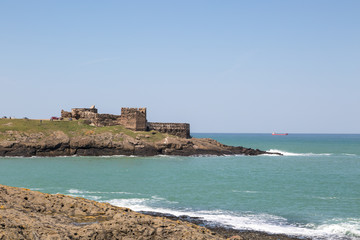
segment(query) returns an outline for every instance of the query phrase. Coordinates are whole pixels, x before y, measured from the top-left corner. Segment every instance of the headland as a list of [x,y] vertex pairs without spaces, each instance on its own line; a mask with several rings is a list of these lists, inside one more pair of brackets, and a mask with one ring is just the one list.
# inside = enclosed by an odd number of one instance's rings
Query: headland
[[190,124],[184,123],[158,123],[148,122],[146,118],[146,108],[121,108],[121,115],[105,114],[99,114],[97,109],[93,106],[89,108],[74,108],[69,112],[62,110],[60,118],[53,117],[48,120],[20,119],[0,119],[0,156],[22,156],[26,157],[37,156],[74,156],[131,155],[139,156],[172,155],[188,156],[195,155],[232,155],[236,154],[247,155],[274,154],[265,151],[239,146],[228,146],[211,139],[190,138]]

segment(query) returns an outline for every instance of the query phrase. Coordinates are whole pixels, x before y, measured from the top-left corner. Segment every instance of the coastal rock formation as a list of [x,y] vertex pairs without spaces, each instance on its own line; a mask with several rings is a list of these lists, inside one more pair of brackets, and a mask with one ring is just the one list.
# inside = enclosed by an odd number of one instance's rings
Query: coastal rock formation
[[[241,154],[246,155],[275,154],[255,149],[242,147],[228,146],[220,143],[212,139],[188,138],[176,136],[170,133],[153,130],[149,131],[134,131],[120,125],[99,127],[86,124],[84,120],[60,121],[50,121],[22,119],[0,119],[0,156],[22,156],[26,157],[35,156],[70,156],[74,155],[85,156],[116,155],[130,155],[143,156],[166,155],[179,155],[183,156],[198,155],[228,155]],[[187,131],[179,125],[164,126],[160,124],[164,128],[172,129],[176,128],[183,129],[179,131]]]
[[154,217],[138,213],[126,208],[116,207],[106,203],[101,203],[81,198],[77,198],[58,194],[54,195],[32,191],[25,189],[11,187],[0,185],[0,239],[50,239],[54,240],[75,239],[184,239],[222,239],[224,238],[207,229],[191,223],[179,221],[175,221],[162,217]]
[[[106,132],[97,134],[69,136],[61,131],[56,131],[48,136],[40,133],[27,133],[14,131],[5,133],[11,136],[10,140],[4,140],[0,141],[0,156],[23,156],[27,157],[34,156],[69,156],[73,155],[86,156],[115,155],[130,155],[143,156],[166,155],[179,155],[183,156],[200,155],[231,155],[238,154],[249,155],[272,154],[261,150],[242,147],[227,146],[212,139],[201,139],[195,138],[189,139],[181,138],[170,135],[165,135],[165,137],[156,141],[152,141],[149,135],[138,134],[135,138],[122,133],[116,133]],[[161,134],[152,131],[151,135]]]

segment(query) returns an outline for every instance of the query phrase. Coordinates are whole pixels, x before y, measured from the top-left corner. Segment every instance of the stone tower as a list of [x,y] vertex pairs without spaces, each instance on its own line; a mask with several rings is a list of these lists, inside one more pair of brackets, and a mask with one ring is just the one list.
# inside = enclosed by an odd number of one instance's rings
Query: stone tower
[[132,130],[141,131],[146,131],[147,129],[146,109],[147,108],[121,108],[120,124]]

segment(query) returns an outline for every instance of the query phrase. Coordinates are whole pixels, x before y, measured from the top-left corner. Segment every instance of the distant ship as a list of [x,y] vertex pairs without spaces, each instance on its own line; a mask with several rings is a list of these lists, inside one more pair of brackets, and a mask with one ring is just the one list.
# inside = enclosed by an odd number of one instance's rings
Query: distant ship
[[288,133],[277,133],[273,132],[272,135],[288,135]]

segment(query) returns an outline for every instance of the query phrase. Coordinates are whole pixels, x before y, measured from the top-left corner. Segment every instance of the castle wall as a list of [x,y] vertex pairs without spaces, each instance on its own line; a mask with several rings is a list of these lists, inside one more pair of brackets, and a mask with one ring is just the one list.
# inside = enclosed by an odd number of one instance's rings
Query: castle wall
[[111,126],[120,124],[118,122],[120,117],[119,115],[105,114],[98,114],[98,110],[95,108],[73,108],[71,112],[69,112],[62,110],[61,113],[61,117],[64,119],[68,118],[72,118],[77,120],[81,120],[80,119],[89,121],[92,124],[96,126]]
[[95,116],[98,112],[99,111],[95,108],[73,108],[71,112],[72,118],[79,119],[88,119],[95,118]]
[[93,106],[92,108],[74,108],[69,112],[62,110],[61,115],[62,119],[71,118],[78,120],[86,120],[90,124],[100,127],[104,126],[108,126],[121,125],[129,129],[137,131],[144,131],[153,130],[185,138],[190,138],[190,125],[186,123],[165,123],[147,122],[146,115],[146,108],[121,108],[121,115],[105,114],[99,114],[97,109]]
[[94,125],[99,127],[104,126],[112,126],[119,125],[119,121],[120,117],[119,115],[107,114],[97,114],[95,118],[92,121],[92,122]]
[[158,131],[163,133],[167,133],[173,135],[185,138],[191,138],[190,133],[190,124],[184,123],[164,123],[152,122],[148,122],[147,125],[147,129],[149,130],[153,130]]

